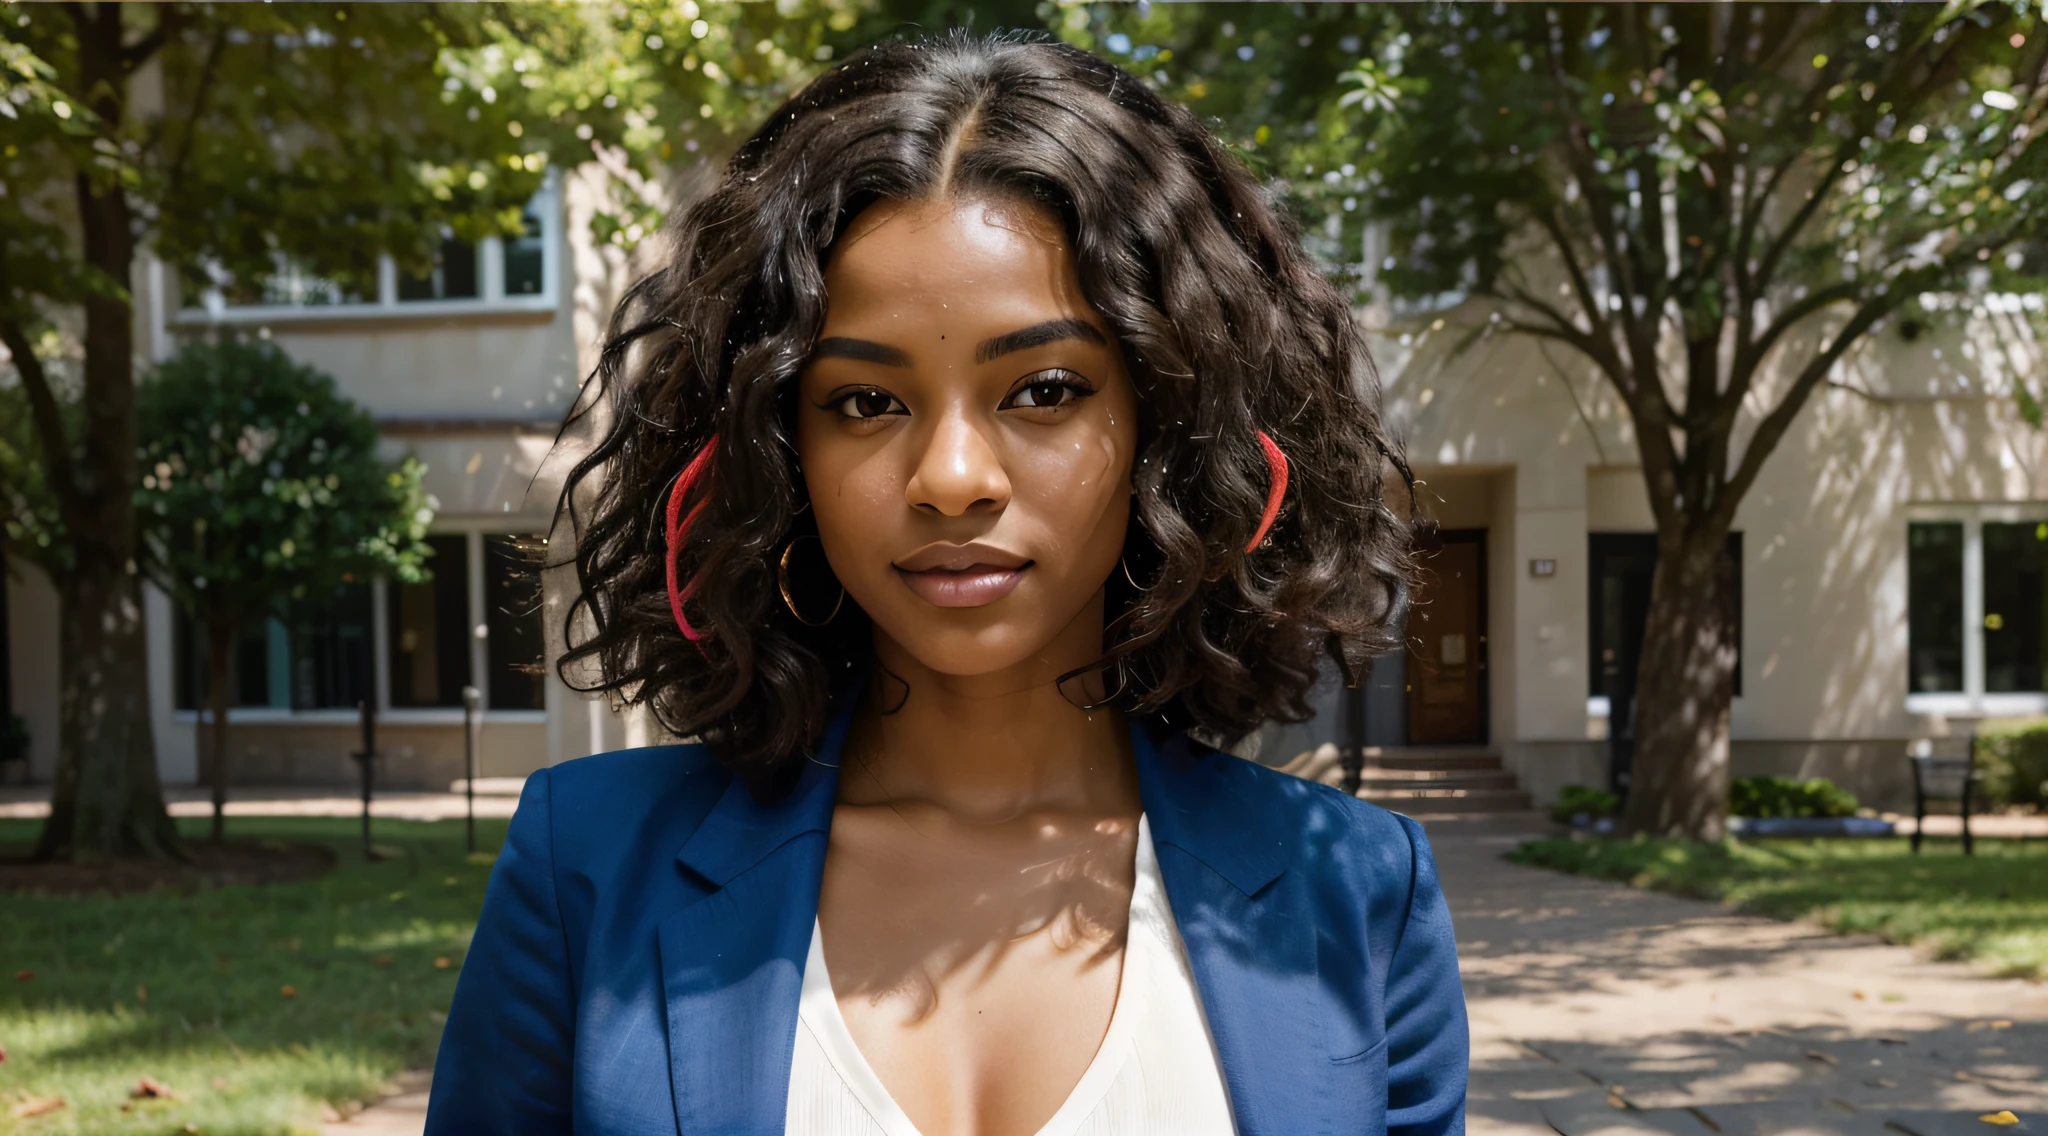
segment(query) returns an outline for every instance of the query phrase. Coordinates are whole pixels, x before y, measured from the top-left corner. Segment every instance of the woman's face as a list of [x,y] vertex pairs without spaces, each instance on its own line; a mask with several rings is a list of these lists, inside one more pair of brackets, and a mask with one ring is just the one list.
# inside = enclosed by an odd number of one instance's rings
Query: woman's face
[[1071,251],[1056,218],[1036,205],[971,199],[877,203],[858,217],[832,251],[824,272],[829,304],[825,327],[800,379],[797,450],[826,556],[838,579],[886,638],[933,672],[983,676],[1037,661],[1063,669],[1092,659],[1101,646],[1101,589],[1121,555],[1129,510],[1137,408],[1116,338],[1082,294]]

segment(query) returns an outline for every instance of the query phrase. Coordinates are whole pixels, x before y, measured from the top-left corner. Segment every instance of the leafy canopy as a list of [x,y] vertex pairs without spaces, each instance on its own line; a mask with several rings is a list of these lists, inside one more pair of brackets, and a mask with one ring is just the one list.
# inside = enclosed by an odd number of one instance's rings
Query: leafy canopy
[[142,484],[135,497],[147,572],[184,608],[208,623],[239,625],[325,602],[339,585],[382,572],[409,583],[425,576],[426,534],[437,506],[421,487],[423,467],[410,457],[394,468],[379,460],[374,420],[339,394],[331,377],[293,361],[272,343],[226,340],[187,344],[139,388],[137,413],[142,439]]

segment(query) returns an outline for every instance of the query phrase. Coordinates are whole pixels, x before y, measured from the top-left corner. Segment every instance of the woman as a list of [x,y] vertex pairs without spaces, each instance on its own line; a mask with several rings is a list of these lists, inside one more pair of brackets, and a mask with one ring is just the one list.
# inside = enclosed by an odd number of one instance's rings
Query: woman
[[439,1050],[429,1133],[1161,1134],[1459,1133],[1468,1042],[1450,926],[1421,829],[1410,820],[1214,750],[1273,718],[1303,719],[1320,656],[1356,675],[1403,604],[1410,532],[1381,496],[1389,458],[1368,365],[1344,301],[1313,269],[1254,181],[1190,115],[1107,62],[1054,42],[960,37],[883,45],[843,63],[779,109],[676,225],[673,257],[623,304],[600,369],[604,436],[569,479],[579,593],[563,673],[648,707],[686,743],[584,758],[531,776],[501,852]]

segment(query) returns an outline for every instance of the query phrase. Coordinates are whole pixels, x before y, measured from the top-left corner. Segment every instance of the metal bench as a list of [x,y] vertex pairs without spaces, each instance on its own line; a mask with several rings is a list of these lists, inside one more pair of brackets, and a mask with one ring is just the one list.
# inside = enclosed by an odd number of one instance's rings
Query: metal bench
[[1915,739],[1908,744],[1908,755],[1914,778],[1916,824],[1911,840],[1912,852],[1919,853],[1929,800],[1959,802],[1964,851],[1966,855],[1974,854],[1970,823],[1973,789],[1978,778],[1975,762],[1976,738],[1973,730],[1960,736]]

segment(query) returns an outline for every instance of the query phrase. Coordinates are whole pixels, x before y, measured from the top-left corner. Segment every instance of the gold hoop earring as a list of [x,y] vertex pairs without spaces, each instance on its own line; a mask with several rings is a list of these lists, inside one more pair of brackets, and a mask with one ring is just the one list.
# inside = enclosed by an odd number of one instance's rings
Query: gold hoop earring
[[822,620],[813,622],[803,617],[794,601],[789,584],[789,563],[796,541],[804,538],[800,536],[791,540],[786,546],[779,560],[777,575],[778,588],[787,609],[798,622],[809,627],[822,627],[832,622],[842,607],[847,595],[842,583],[839,590],[839,595],[831,612]]

